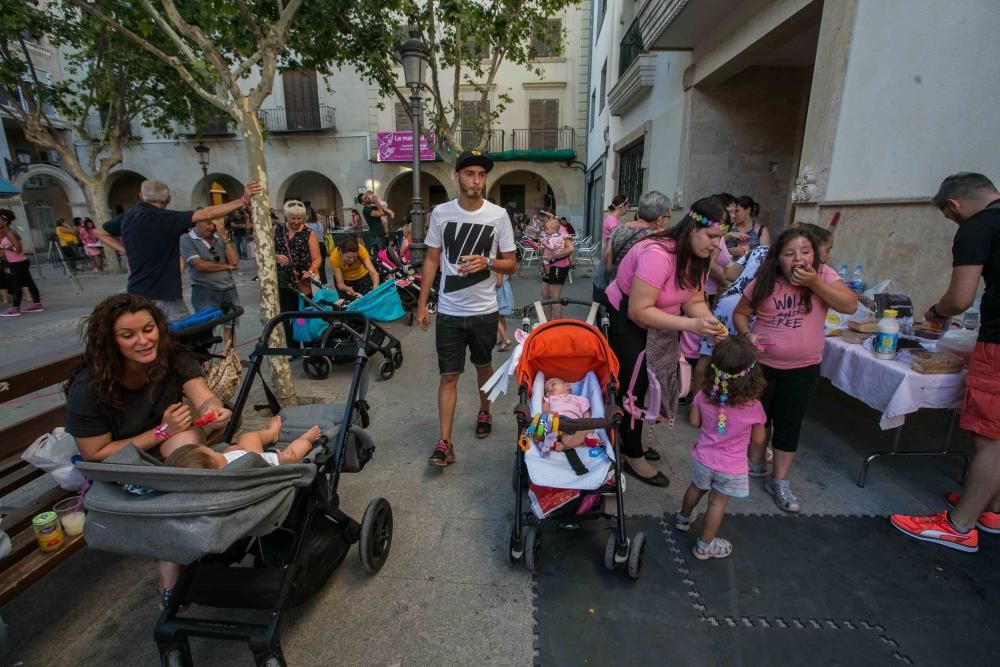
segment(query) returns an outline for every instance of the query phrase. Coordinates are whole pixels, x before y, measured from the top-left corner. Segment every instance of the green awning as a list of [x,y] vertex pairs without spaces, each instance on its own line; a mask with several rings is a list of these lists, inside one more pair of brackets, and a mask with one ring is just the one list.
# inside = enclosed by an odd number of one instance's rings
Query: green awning
[[574,149],[556,150],[528,149],[530,150],[513,150],[498,152],[488,152],[489,157],[495,161],[513,161],[517,160],[542,163],[551,162],[571,162],[576,160],[576,154]]
[[6,179],[0,178],[0,197],[12,197],[21,194],[21,190]]

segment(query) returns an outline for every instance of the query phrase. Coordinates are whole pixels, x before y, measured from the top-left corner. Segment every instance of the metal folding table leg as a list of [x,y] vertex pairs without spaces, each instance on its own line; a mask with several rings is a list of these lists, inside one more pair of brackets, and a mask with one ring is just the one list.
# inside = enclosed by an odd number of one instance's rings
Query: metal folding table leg
[[963,458],[962,482],[964,480],[969,464],[969,457],[967,453],[949,450],[951,443],[958,411],[952,408],[949,412],[949,419],[947,433],[941,450],[933,451],[899,452],[899,447],[904,426],[902,425],[894,429],[893,445],[889,451],[879,452],[872,452],[864,461],[857,485],[861,488],[865,487],[868,470],[873,461],[882,456],[959,456]]

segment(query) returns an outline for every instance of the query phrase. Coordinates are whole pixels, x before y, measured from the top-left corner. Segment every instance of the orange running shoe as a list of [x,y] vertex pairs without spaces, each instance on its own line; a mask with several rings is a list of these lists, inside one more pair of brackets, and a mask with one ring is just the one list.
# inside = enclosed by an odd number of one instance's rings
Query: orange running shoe
[[[976,524],[977,528],[991,534],[1000,534],[1000,513],[988,511],[984,511],[979,516]],[[961,495],[955,492],[947,494],[945,500],[949,508],[954,508],[960,501]]]
[[913,516],[894,514],[889,517],[891,524],[901,532],[916,539],[936,543],[954,549],[970,553],[978,552],[978,531],[974,528],[964,534],[957,532],[949,520],[946,511],[934,515],[926,516]]

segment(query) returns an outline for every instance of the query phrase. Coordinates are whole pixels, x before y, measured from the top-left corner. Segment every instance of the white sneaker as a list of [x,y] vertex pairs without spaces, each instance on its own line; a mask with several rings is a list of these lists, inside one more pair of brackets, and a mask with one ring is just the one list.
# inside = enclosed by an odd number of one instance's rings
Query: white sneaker
[[796,513],[800,512],[800,506],[797,497],[792,493],[788,480],[776,480],[770,476],[765,482],[764,487],[765,491],[773,497],[775,503],[781,510],[791,513]]

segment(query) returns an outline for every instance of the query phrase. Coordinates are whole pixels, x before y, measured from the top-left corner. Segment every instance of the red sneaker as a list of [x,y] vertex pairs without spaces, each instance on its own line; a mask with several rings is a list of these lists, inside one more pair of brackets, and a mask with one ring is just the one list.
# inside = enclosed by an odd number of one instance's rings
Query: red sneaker
[[487,437],[491,434],[492,427],[491,422],[491,416],[489,412],[480,410],[477,415],[477,421],[475,431],[475,437],[478,439],[483,439]]
[[[985,511],[979,515],[976,525],[977,528],[991,534],[1000,534],[1000,513]],[[961,495],[953,492],[948,494],[945,498],[946,503],[949,508],[954,508],[960,501]]]
[[894,514],[889,517],[891,524],[901,532],[916,539],[936,543],[954,549],[970,553],[978,552],[978,531],[974,528],[964,534],[956,531],[949,520],[946,511],[934,515],[926,516],[910,516],[898,514]]
[[456,458],[452,444],[447,441],[442,439],[437,444],[428,460],[429,465],[444,467],[456,462]]

